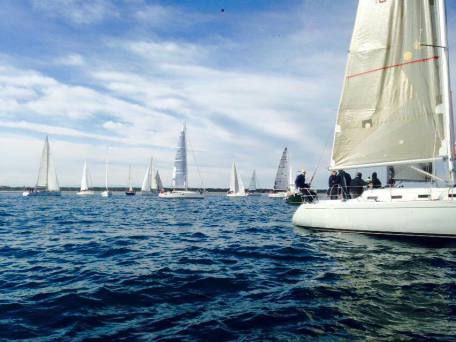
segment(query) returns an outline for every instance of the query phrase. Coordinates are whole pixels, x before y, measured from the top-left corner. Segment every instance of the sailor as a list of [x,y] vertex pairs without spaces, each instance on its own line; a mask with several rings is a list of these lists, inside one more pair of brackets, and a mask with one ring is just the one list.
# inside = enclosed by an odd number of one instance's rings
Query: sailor
[[333,200],[337,199],[338,193],[338,189],[340,184],[339,179],[337,176],[337,173],[334,169],[331,173],[331,174],[328,181],[328,188],[327,195],[331,198],[329,199]]
[[377,174],[378,173],[374,172],[372,174],[372,187],[375,188],[381,188],[382,186],[381,181],[378,179]]
[[343,170],[339,170],[337,177],[339,177],[339,182],[342,192],[343,197],[345,200],[351,198],[349,190],[350,189],[351,177],[350,175]]
[[305,188],[308,187],[309,187],[306,183],[306,177],[305,179],[306,172],[303,168],[300,173],[298,175],[295,180],[295,188],[300,191]]
[[355,198],[360,197],[364,190],[364,187],[367,186],[367,182],[362,179],[362,173],[358,172],[356,177],[351,181],[350,188],[350,193],[351,191],[352,198]]

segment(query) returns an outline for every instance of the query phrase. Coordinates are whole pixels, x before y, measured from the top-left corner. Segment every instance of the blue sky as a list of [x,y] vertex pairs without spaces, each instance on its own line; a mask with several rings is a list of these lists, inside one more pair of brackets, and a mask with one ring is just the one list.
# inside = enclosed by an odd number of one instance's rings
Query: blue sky
[[[111,164],[111,184],[124,185],[127,179],[128,165],[132,164],[135,184],[140,185],[149,157],[153,156],[166,185],[170,184],[174,150],[182,120],[187,121],[188,135],[206,186],[227,187],[231,163],[235,159],[246,184],[253,169],[257,171],[259,187],[271,187],[282,150],[288,145],[295,170],[304,167],[312,174],[322,156],[317,186],[326,184],[330,144],[342,82],[346,57],[357,6],[356,0],[228,1],[120,1],[36,0],[24,1],[4,0],[0,9],[0,123],[1,168],[0,185],[34,185],[44,136],[49,135],[60,184],[79,185],[83,161],[87,159],[95,186],[103,183],[103,163],[108,145]],[[448,22],[451,46],[456,46],[455,11],[451,3]],[[190,155],[190,184],[200,185],[193,159]],[[452,57],[452,71],[456,66]]]

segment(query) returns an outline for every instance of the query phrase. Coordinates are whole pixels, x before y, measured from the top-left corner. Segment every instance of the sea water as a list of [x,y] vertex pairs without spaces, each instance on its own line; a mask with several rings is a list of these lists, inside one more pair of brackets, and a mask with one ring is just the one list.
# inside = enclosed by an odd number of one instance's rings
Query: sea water
[[446,242],[389,239],[355,234],[316,232],[294,227],[290,222],[296,207],[288,206],[283,200],[264,197],[230,198],[212,195],[203,200],[164,200],[153,197],[115,195],[111,198],[87,197],[65,194],[60,198],[23,198],[18,194],[0,194],[0,340],[16,339],[39,340],[198,340],[216,341],[225,340],[304,340],[315,338],[326,340],[429,339],[448,341],[456,337],[456,246]]

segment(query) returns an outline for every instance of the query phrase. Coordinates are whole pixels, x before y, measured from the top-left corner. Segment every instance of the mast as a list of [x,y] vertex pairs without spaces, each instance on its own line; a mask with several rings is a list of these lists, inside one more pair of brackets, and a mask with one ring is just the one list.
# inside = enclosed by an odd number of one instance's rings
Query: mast
[[106,157],[105,164],[105,186],[107,192],[108,190],[108,160]]
[[442,93],[444,107],[446,111],[445,123],[447,150],[447,155],[449,182],[450,184],[454,184],[455,179],[454,158],[454,140],[453,119],[452,96],[450,81],[449,54],[447,32],[447,28],[446,5],[445,0],[438,0],[439,20],[440,42],[442,49],[443,60],[442,65],[442,83],[443,95]]
[[46,189],[50,190],[49,189],[49,147],[48,136],[46,136],[46,143],[45,141],[46,149]]

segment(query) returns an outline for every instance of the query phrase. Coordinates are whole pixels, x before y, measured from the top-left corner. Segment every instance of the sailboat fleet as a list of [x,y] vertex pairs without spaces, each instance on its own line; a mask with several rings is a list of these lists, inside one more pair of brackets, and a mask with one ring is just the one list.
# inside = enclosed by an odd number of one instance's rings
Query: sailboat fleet
[[[412,181],[422,178],[430,180],[430,187],[394,187],[392,182],[388,188],[367,189],[357,198],[303,201],[291,219],[295,225],[309,228],[393,235],[412,235],[456,238],[456,200],[455,185],[453,114],[450,82],[445,0],[429,1],[359,1],[357,15],[349,51],[343,88],[334,133],[330,170],[343,170],[385,167],[391,178]],[[172,179],[172,190],[165,191],[158,171],[154,170],[151,157],[141,188],[141,195],[157,194],[160,199],[204,199],[204,189],[194,191],[189,189],[188,176],[186,124],[179,133]],[[49,141],[46,136],[35,187],[24,191],[22,196],[61,196],[55,167],[51,155]],[[284,198],[295,192],[289,152],[286,146],[280,158],[272,191],[267,196],[271,198]],[[233,160],[227,197],[246,197],[257,192],[256,173],[254,169],[247,191]],[[90,185],[90,174],[85,161],[78,195],[93,195]],[[105,189],[100,196],[107,197],[113,195],[108,187],[108,158],[105,160]],[[446,164],[445,177],[436,176],[437,163]],[[128,195],[134,195],[130,166]]]

